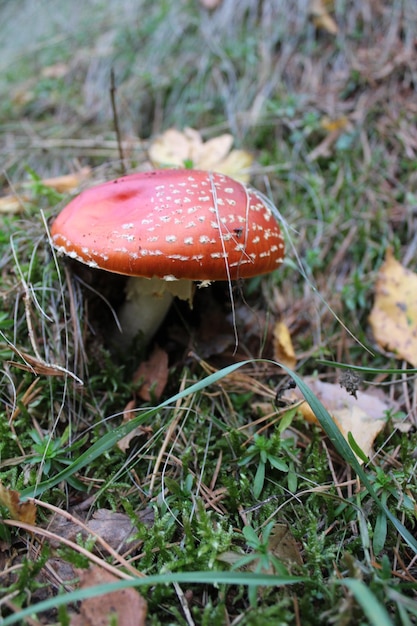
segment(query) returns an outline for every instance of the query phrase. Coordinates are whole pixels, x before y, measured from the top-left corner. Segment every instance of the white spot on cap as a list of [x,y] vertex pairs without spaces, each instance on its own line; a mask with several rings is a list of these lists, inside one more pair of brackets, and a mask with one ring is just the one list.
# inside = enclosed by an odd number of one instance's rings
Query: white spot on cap
[[169,259],[182,261],[184,262],[189,261],[190,257],[185,255],[175,254],[171,255],[167,255],[168,260]]
[[177,237],[174,235],[167,235],[165,238],[166,242],[169,243],[175,243],[177,241]]
[[228,254],[227,253],[219,252],[214,252],[210,254],[211,258],[215,259],[218,258],[227,258],[228,256]]

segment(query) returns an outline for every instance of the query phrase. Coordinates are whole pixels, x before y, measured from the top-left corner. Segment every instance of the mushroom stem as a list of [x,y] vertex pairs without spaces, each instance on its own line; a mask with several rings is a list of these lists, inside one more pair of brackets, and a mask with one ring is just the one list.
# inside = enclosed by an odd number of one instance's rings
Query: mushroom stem
[[129,348],[135,338],[141,333],[145,345],[149,343],[165,317],[171,305],[174,295],[191,303],[192,299],[193,283],[189,280],[168,281],[154,277],[150,279],[139,277],[130,277],[126,287],[126,299],[117,315],[122,333],[115,338],[115,342],[119,348],[125,349]]

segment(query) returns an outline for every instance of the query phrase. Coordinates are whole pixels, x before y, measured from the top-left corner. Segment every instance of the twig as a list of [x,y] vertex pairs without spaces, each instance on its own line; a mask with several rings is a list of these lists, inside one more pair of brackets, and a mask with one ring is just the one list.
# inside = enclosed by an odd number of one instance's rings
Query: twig
[[123,151],[117,112],[116,99],[116,94],[115,77],[114,70],[115,69],[111,68],[110,79],[110,94],[114,126],[115,131],[117,140],[121,170],[122,174],[126,174],[126,170]]

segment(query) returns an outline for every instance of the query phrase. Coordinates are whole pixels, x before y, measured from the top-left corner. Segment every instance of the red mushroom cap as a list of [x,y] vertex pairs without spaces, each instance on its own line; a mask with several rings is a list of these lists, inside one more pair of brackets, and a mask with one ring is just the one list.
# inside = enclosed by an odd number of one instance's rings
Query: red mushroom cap
[[148,277],[156,277],[172,280],[184,278],[203,281],[243,278],[271,272],[283,261],[284,243],[279,226],[268,204],[258,192],[222,174],[189,170],[162,170],[129,175],[85,190],[65,207],[52,224],[51,235],[54,246],[60,251],[90,266],[121,274]]

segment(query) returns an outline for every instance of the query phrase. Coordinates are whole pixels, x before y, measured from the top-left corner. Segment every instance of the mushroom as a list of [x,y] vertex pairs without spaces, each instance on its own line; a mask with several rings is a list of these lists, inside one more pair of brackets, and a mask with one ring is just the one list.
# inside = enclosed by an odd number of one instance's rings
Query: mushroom
[[271,203],[258,192],[220,173],[185,169],[186,170],[158,170],[127,175],[85,190],[63,209],[51,226],[51,238],[54,246],[59,252],[91,267],[129,276],[125,301],[118,315],[122,332],[121,345],[126,348],[140,331],[148,342],[165,316],[175,295],[192,303],[194,280],[205,286],[212,281],[245,278],[272,272],[282,262],[284,254],[284,241]]

